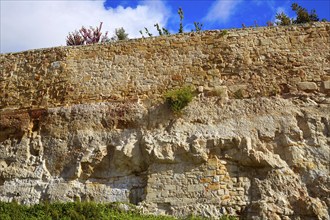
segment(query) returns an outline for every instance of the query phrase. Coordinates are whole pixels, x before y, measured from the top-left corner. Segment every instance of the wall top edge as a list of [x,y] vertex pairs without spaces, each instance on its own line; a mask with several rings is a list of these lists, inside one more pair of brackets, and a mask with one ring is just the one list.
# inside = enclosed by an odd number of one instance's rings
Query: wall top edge
[[330,22],[313,22],[311,23],[290,25],[288,26],[275,26],[269,27],[265,26],[259,27],[235,28],[225,29],[207,30],[199,32],[189,32],[178,34],[172,34],[168,36],[157,36],[141,38],[133,38],[128,40],[106,43],[92,44],[88,45],[72,46],[60,46],[43,48],[33,49],[23,51],[15,52],[4,53],[0,53],[0,58],[8,56],[23,54],[38,53],[53,51],[66,51],[79,49],[84,48],[90,48],[103,46],[105,45],[110,46],[114,46],[123,44],[140,42],[151,41],[161,39],[172,39],[184,37],[194,36],[198,35],[203,36],[211,34],[221,34],[224,30],[233,33],[256,31],[261,33],[265,31],[274,29],[277,30],[294,30],[297,28],[314,28],[325,27],[330,26]]

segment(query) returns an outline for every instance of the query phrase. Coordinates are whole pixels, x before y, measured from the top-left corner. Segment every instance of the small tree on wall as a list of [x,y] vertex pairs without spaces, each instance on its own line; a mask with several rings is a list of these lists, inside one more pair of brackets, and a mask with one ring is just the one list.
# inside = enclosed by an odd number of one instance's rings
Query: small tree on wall
[[290,18],[283,12],[279,13],[276,14],[276,19],[280,21],[276,22],[277,26],[278,25],[286,26],[291,24],[292,22]]
[[296,13],[296,19],[291,19],[283,12],[276,14],[276,19],[280,21],[276,22],[277,25],[282,25],[301,24],[311,22],[319,21],[319,18],[314,9],[309,13],[308,12],[306,8],[304,8],[296,3],[294,3],[291,5],[291,9]]
[[68,34],[66,41],[67,46],[82,45],[83,45],[85,41],[84,40],[84,39],[77,30],[73,32]]
[[[184,33],[183,18],[184,20],[184,13],[182,9],[183,8],[179,8],[177,13],[178,13],[180,20],[179,26],[178,33]],[[170,31],[164,27],[159,27],[161,26],[157,23],[153,26],[157,29],[159,36],[166,35],[171,35]],[[194,22],[194,26],[195,30],[191,30],[192,32],[194,31],[198,32],[202,31],[203,25],[203,23],[198,22]],[[145,34],[147,34],[150,38],[152,35],[146,27],[145,26]],[[139,31],[143,38],[144,38],[144,34],[142,30]]]
[[306,9],[302,7],[296,3],[293,3],[291,7],[294,12],[295,10],[297,17],[297,18],[292,22],[296,24],[305,23],[316,21],[319,21],[318,15],[317,15],[315,10],[313,9],[309,14],[307,10],[308,9]]
[[89,44],[93,44],[101,42],[105,42],[109,41],[109,38],[107,36],[108,32],[106,32],[103,36],[101,31],[102,27],[102,23],[101,21],[99,27],[94,28],[92,27],[88,28],[88,29],[83,26],[82,27],[78,32],[77,30],[69,34],[66,39],[66,44],[69,46],[80,45]]
[[182,8],[179,8],[178,10],[178,14],[180,18],[180,24],[178,33],[183,33],[183,22],[184,14]]
[[110,39],[114,41],[126,40],[130,39],[128,37],[128,35],[123,27],[119,28],[116,28],[115,31],[115,35]]

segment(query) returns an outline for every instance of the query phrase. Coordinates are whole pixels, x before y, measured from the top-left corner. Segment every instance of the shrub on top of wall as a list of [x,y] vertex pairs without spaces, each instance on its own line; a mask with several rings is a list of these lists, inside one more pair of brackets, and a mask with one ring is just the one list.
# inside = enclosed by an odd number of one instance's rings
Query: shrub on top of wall
[[171,109],[174,113],[180,113],[182,109],[188,105],[191,102],[194,95],[194,93],[193,89],[189,86],[185,86],[185,87],[179,89],[168,91],[165,95],[165,99],[166,101],[169,105]]

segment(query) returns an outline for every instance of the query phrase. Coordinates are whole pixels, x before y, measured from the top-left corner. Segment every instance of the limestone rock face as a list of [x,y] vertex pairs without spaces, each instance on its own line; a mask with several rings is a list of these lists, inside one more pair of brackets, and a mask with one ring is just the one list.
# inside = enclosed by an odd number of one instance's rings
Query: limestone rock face
[[207,216],[236,215],[244,219],[329,219],[330,197],[330,179],[329,172],[330,150],[330,107],[329,102],[318,103],[308,98],[293,98],[285,99],[278,97],[269,98],[231,99],[220,103],[216,97],[205,97],[201,96],[194,99],[180,116],[173,115],[164,104],[149,106],[136,102],[106,102],[95,104],[79,104],[66,107],[32,110],[3,111],[0,115],[0,201],[17,201],[24,204],[33,204],[44,200],[57,201],[91,200],[101,202],[129,202],[140,205],[145,212],[160,214],[185,215],[192,213]]

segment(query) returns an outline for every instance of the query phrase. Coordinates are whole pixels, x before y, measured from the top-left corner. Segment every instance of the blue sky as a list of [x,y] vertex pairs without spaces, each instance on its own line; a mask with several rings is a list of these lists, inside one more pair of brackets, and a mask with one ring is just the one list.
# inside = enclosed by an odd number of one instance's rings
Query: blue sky
[[141,0],[137,1],[131,0],[74,0],[69,1],[61,0],[0,0],[0,38],[0,53],[16,52],[25,50],[65,45],[65,39],[68,33],[83,26],[97,26],[102,20],[103,24],[103,30],[109,31],[109,36],[113,35],[115,28],[123,27],[128,33],[130,38],[135,38],[142,37],[138,31],[146,27],[156,36],[157,32],[153,26],[156,22],[168,29],[173,33],[176,33],[179,27],[179,17],[177,13],[178,8],[181,7],[184,12],[184,27],[185,31],[190,31],[193,27],[193,21],[203,22],[205,30],[218,29],[241,28],[243,23],[247,26],[253,26],[255,21],[260,26],[265,26],[267,21],[275,21],[275,14],[283,11],[291,17],[295,16],[290,7],[293,2],[295,2],[309,10],[315,9],[320,19],[325,18],[330,21],[330,0],[211,0]]
[[[310,11],[311,9],[315,9],[320,18],[320,19],[325,18],[330,21],[330,0],[250,0],[182,0],[168,0],[163,2],[170,11],[171,15],[166,26],[168,29],[177,31],[178,27],[179,17],[177,14],[177,10],[180,6],[183,10],[185,15],[184,22],[186,31],[193,29],[193,23],[196,21],[203,23],[206,30],[213,29],[241,28],[243,23],[247,26],[254,26],[255,20],[259,26],[265,26],[268,21],[275,21],[275,13],[283,11],[291,17],[295,17],[295,13],[290,9],[293,2],[297,3]],[[116,7],[119,5],[126,7],[135,7],[142,1],[118,0],[108,0],[103,4],[107,7]]]

